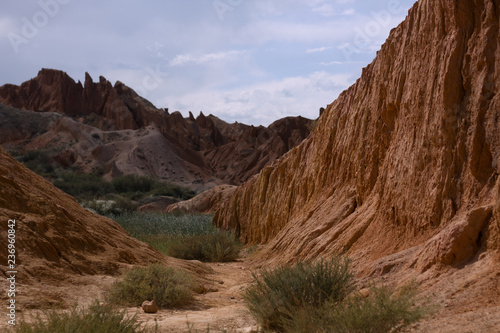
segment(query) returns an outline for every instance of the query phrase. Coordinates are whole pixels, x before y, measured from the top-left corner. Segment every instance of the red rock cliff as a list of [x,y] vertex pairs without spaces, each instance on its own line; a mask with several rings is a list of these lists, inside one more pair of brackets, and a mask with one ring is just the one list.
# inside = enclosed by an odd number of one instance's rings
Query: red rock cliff
[[[68,143],[57,136],[63,128],[79,142],[81,149],[71,148],[72,152],[64,152],[87,165],[91,164],[85,151],[95,148],[96,142],[89,136],[83,138],[81,134],[84,129],[75,122],[82,122],[95,128],[94,137],[105,137],[104,132],[123,130],[136,130],[136,136],[141,136],[140,132],[147,127],[154,127],[163,137],[161,147],[167,147],[176,156],[165,160],[156,154],[148,162],[149,166],[138,166],[127,162],[128,167],[117,168],[115,161],[105,161],[106,165],[101,165],[111,174],[110,170],[115,170],[114,174],[134,173],[133,169],[148,170],[149,174],[199,189],[199,182],[241,184],[263,168],[307,137],[311,129],[312,121],[302,117],[280,119],[267,128],[262,126],[256,127],[236,123],[229,124],[212,115],[205,116],[202,112],[195,118],[191,112],[189,118],[184,118],[180,112],[168,113],[168,110],[157,108],[121,82],[116,82],[114,86],[102,76],[97,83],[87,74],[83,85],[69,77],[65,72],[49,69],[42,69],[36,77],[18,86],[8,84],[0,87],[0,102],[14,108],[34,111],[38,114],[25,118],[29,113],[14,109],[5,108],[0,103],[0,119],[5,133],[0,134],[0,144],[11,144],[24,150],[27,144],[38,149],[60,146],[64,146]],[[71,116],[77,120],[65,118],[56,123],[46,124],[49,116],[41,115],[55,112]],[[177,167],[168,169],[164,166],[174,160],[180,161]],[[23,127],[22,136],[11,129]],[[45,120],[38,127],[36,118]],[[39,137],[41,132],[46,132],[43,138]],[[109,142],[99,142],[99,147]],[[52,118],[58,118],[56,114],[52,114]],[[21,138],[25,142],[15,142]],[[205,185],[212,188],[213,183]],[[127,153],[127,159],[133,155]]]
[[435,265],[456,266],[475,258],[478,253],[500,251],[500,96],[497,91],[500,79],[499,26],[499,2],[488,0],[420,0],[410,11],[406,20],[392,32],[372,63],[364,69],[360,79],[327,108],[312,135],[301,144],[241,187],[215,215],[216,225],[236,230],[242,239],[250,243],[269,243],[259,255],[262,260],[292,261],[297,257],[311,258],[336,252],[347,253],[365,266],[395,253],[404,253],[407,265],[423,271]]

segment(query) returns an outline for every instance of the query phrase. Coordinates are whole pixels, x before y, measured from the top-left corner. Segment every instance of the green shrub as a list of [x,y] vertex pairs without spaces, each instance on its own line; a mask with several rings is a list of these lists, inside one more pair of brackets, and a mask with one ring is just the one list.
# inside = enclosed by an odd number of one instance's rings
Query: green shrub
[[168,255],[181,259],[192,260],[199,260],[205,262],[226,262],[233,261],[237,259],[242,248],[242,244],[236,239],[232,233],[223,231],[216,231],[218,232],[203,235],[183,236],[177,237],[173,239],[168,250]]
[[155,182],[152,178],[148,177],[143,177],[132,175],[124,175],[126,176],[121,176],[114,179],[111,182],[115,192],[119,193],[140,192],[147,192],[151,191]]
[[112,200],[116,201],[117,209],[108,209],[102,210],[98,207],[89,207],[102,215],[106,215],[113,214],[118,215],[124,212],[137,210],[137,205],[133,201],[150,200],[155,197],[162,196],[170,196],[184,200],[194,197],[196,193],[190,189],[175,185],[167,182],[163,182],[158,179],[153,177],[130,175],[121,176],[114,179],[110,182],[106,181],[102,177],[106,172],[105,166],[95,166],[90,173],[83,173],[71,168],[63,168],[52,159],[47,151],[38,150],[34,150],[17,157],[18,160],[23,163],[30,169],[36,173],[51,180],[55,186],[67,193],[81,200],[90,201],[100,199]]
[[182,306],[193,302],[193,291],[195,288],[195,284],[192,278],[188,273],[178,270],[172,268],[168,268],[160,264],[152,264],[144,268],[134,268],[125,274],[123,280],[114,283],[109,293],[109,298],[110,302],[126,306],[140,306],[144,300],[155,300],[159,308],[169,308]]
[[163,254],[168,255],[171,244],[187,236],[196,235],[212,234],[217,231],[212,222],[212,216],[208,215],[182,215],[164,214],[156,212],[134,212],[122,214],[118,216],[110,216],[117,221],[132,236],[151,245]]
[[320,307],[306,306],[295,311],[285,325],[285,331],[292,333],[308,333],[321,332],[344,333],[384,333],[389,332],[393,333],[405,331],[412,324],[422,319],[430,311],[423,305],[417,305],[416,287],[408,284],[397,293],[386,287],[372,288],[369,296],[365,298],[359,294],[351,297],[340,303],[328,302]]
[[111,183],[115,193],[126,195],[135,200],[139,200],[145,197],[170,196],[184,200],[194,197],[196,193],[193,191],[170,183],[162,182],[156,179],[149,177],[130,175],[125,175],[113,179]]
[[46,151],[38,150],[33,150],[27,152],[20,157],[20,161],[24,163],[32,161],[37,161],[41,163],[47,164],[52,162],[51,158],[50,157]]
[[164,214],[152,212],[137,212],[113,217],[118,223],[134,237],[140,240],[148,243],[164,254],[179,258],[190,260],[198,260],[208,262],[226,262],[235,260],[239,255],[242,245],[231,233],[219,230],[213,226],[211,215],[182,215]]
[[197,194],[193,191],[170,183],[157,182],[154,186],[151,192],[151,196],[169,196],[185,200],[187,200],[192,198]]
[[76,197],[81,197],[83,196],[96,198],[112,192],[112,188],[110,184],[102,179],[102,177],[92,174],[82,174],[70,171],[67,171],[62,174],[60,178],[55,180],[53,184],[60,189],[69,194]]
[[213,233],[217,230],[213,225],[211,215],[183,215],[165,214],[157,212],[134,212],[112,217],[118,223],[134,237],[140,239],[145,236],[153,236],[163,235],[167,236],[190,235],[197,235]]
[[38,316],[31,324],[23,320],[15,326],[14,333],[73,333],[75,332],[82,333],[142,333],[151,332],[152,330],[141,327],[136,317],[127,317],[124,311],[120,311],[107,304],[101,305],[96,299],[89,307],[82,310],[75,307],[69,312],[63,312],[51,311],[47,312],[45,318]]
[[336,257],[329,261],[322,260],[314,263],[298,261],[294,266],[284,265],[273,270],[262,270],[260,278],[254,273],[255,284],[247,289],[244,295],[248,308],[263,328],[281,331],[296,311],[307,306],[317,308],[328,302],[341,302],[353,289],[353,280],[352,275],[349,271],[349,260]]
[[160,234],[158,235],[142,235],[136,238],[152,246],[161,253],[167,256],[173,236]]
[[137,205],[133,203],[130,199],[126,198],[117,195],[112,197],[114,199],[104,200],[89,200],[80,202],[83,207],[103,216],[117,216],[135,211],[137,209]]
[[[118,214],[120,215],[126,213],[131,213],[137,210],[138,206],[138,204],[127,198],[122,197],[118,195],[115,195],[114,198],[116,209],[119,213]],[[102,215],[108,215],[110,214],[106,213]]]
[[19,157],[19,161],[26,165],[29,169],[40,175],[45,176],[53,176],[54,170],[55,172],[54,162],[46,151],[38,150],[33,150],[26,153]]

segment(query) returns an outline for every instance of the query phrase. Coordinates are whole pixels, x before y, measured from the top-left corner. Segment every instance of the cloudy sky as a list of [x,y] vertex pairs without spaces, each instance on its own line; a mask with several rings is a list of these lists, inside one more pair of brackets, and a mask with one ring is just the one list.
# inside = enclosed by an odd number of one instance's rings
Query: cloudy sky
[[214,114],[229,122],[237,121],[257,125],[266,125],[279,118],[294,115],[317,118],[319,108],[330,103],[359,77],[362,68],[371,62],[392,28],[396,27],[405,17],[414,0],[185,0],[57,0],[21,1],[6,0],[0,2],[0,85],[7,83],[19,84],[35,76],[42,67],[64,70],[74,79],[83,81],[86,71],[97,81],[101,75],[113,83],[119,79],[159,107],[167,107],[172,111]]

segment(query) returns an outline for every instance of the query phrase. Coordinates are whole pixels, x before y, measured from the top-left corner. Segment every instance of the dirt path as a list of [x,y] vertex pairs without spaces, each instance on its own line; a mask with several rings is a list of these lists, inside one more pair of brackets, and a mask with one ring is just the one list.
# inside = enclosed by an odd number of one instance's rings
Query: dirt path
[[[252,274],[244,259],[235,262],[227,263],[209,263],[203,264],[212,267],[213,273],[204,277],[209,281],[203,285],[207,288],[207,293],[196,295],[194,304],[186,309],[162,310],[155,314],[145,314],[140,307],[127,308],[128,315],[138,315],[138,320],[151,327],[158,325],[158,332],[206,332],[209,326],[212,333],[225,331],[229,333],[236,332],[250,332],[258,326],[248,311],[242,296],[242,292],[253,280]],[[77,304],[84,307],[89,305],[96,299],[104,299],[104,294],[117,279],[116,277],[106,276],[79,276],[69,280],[67,285],[61,286],[53,291],[54,297],[66,300],[66,304]],[[38,315],[43,315],[45,310],[29,310],[29,302],[20,302],[18,309],[18,321],[22,318],[30,323]],[[0,320],[0,333],[12,328],[7,324],[7,320]],[[35,295],[35,290],[30,296]]]
[[232,332],[250,332],[258,326],[249,313],[242,297],[242,292],[253,280],[251,272],[242,261],[230,263],[218,263],[208,264],[215,272],[207,277],[212,280],[212,284],[208,286],[209,292],[202,294],[196,296],[196,302],[194,306],[190,308],[182,310],[161,310],[156,314],[146,314],[137,308],[133,308],[129,309],[130,314],[139,313],[139,320],[153,326],[157,323],[159,332],[190,332],[187,324],[191,325],[191,332],[206,332],[207,327],[210,327],[211,332],[219,332],[225,330]]

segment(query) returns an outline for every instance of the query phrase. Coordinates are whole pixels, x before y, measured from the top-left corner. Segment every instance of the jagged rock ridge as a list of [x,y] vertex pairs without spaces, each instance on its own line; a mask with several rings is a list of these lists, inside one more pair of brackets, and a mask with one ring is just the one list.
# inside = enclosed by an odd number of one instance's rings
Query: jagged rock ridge
[[[97,168],[105,168],[108,179],[124,174],[152,175],[201,190],[220,184],[241,184],[277,158],[302,141],[309,134],[313,121],[301,117],[280,119],[268,128],[226,123],[214,116],[201,113],[195,118],[192,113],[185,119],[180,112],[169,113],[167,109],[158,109],[119,81],[114,85],[102,77],[95,83],[87,72],[84,85],[75,81],[62,71],[47,69],[42,69],[35,78],[20,85],[5,85],[0,88],[0,102],[15,108],[32,111],[45,115],[43,119],[51,118],[52,122],[40,121],[40,127],[27,133],[22,137],[5,135],[0,144],[10,144],[23,149],[50,149],[58,152],[56,158],[87,171]],[[1,115],[7,128],[19,123],[19,112],[2,106]],[[24,112],[29,123],[36,124],[43,116]],[[60,118],[60,114],[70,116]]]

